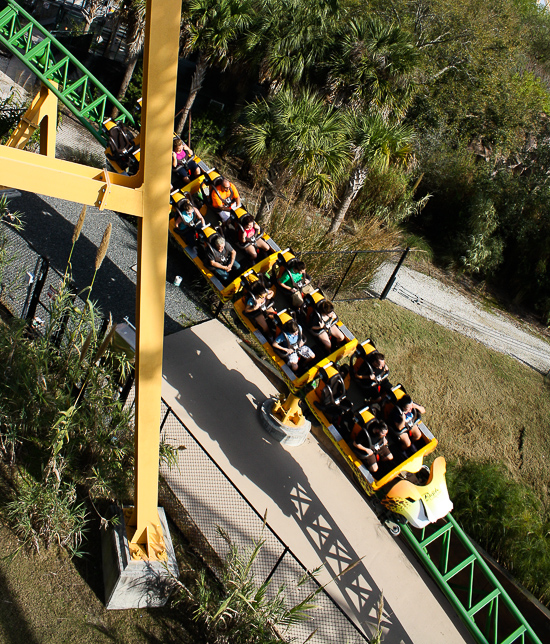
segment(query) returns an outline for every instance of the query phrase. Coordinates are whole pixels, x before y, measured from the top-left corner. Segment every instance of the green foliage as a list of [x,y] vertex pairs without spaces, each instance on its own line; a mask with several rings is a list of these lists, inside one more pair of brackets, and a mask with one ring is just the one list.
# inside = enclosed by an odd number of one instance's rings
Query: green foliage
[[461,259],[466,268],[471,272],[488,274],[493,273],[502,261],[503,242],[501,238],[496,235],[499,225],[498,216],[494,204],[489,200],[481,197],[472,203],[469,223],[470,234],[465,242],[465,254]]
[[19,100],[16,93],[12,92],[7,98],[0,100],[0,143],[5,144],[9,137],[12,131],[19,122],[24,113],[26,108],[23,102]]
[[[9,507],[9,516],[25,541],[38,547],[39,539],[43,539],[46,545],[56,542],[76,553],[85,521],[85,510],[76,500],[75,489],[85,491],[91,498],[128,499],[133,461],[133,429],[129,410],[125,410],[118,399],[119,377],[127,371],[127,359],[124,355],[110,352],[108,348],[112,330],[103,338],[96,331],[99,313],[89,298],[79,308],[68,286],[68,272],[60,289],[51,303],[48,320],[40,334],[30,332],[24,320],[10,319],[0,324],[0,361],[3,367],[0,374],[0,456],[24,474],[13,482],[17,487],[18,502]],[[0,267],[5,259],[0,253]]]
[[[201,159],[209,158],[219,153],[226,143],[229,131],[229,114],[210,105],[207,109],[197,113],[193,112],[191,125],[192,129],[192,137],[191,146]],[[182,135],[186,141],[186,130]]]
[[512,572],[514,576],[543,602],[550,601],[550,517],[540,501],[529,488],[512,480],[510,474],[502,464],[488,462],[470,461],[462,465],[448,468],[447,475],[450,493],[455,507],[453,514],[472,538]]
[[136,64],[132,77],[123,99],[121,101],[124,107],[131,113],[135,112],[138,99],[142,97],[143,75],[143,61],[139,60]]
[[[320,588],[308,593],[302,601],[289,607],[285,598],[286,587],[273,588],[271,581],[257,582],[254,572],[254,566],[265,542],[262,538],[255,540],[249,548],[239,549],[226,532],[218,527],[218,531],[228,545],[229,549],[222,571],[220,583],[216,583],[202,570],[198,576],[194,587],[189,588],[178,582],[180,590],[180,599],[190,602],[195,620],[199,626],[201,635],[207,644],[221,644],[227,642],[234,644],[283,644],[288,640],[283,636],[289,627],[301,621],[307,620],[309,611],[315,608],[314,598],[320,592]],[[296,583],[297,587],[303,586],[310,577],[306,575]]]
[[25,544],[31,545],[39,552],[41,542],[47,547],[55,543],[68,549],[73,556],[81,554],[80,549],[85,531],[86,519],[86,511],[83,503],[78,503],[74,485],[66,484],[58,485],[44,484],[29,477],[19,481],[16,499],[6,504],[5,508],[7,520],[14,526],[16,532]]

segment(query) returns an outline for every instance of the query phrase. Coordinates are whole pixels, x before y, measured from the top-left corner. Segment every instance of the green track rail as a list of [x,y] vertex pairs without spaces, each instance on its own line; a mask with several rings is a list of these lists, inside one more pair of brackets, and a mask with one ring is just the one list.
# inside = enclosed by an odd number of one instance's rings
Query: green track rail
[[416,530],[407,525],[402,527],[402,533],[422,562],[438,584],[479,644],[543,644],[518,609],[469,538],[452,516],[448,513],[443,524],[431,525],[422,530]]
[[4,0],[5,7],[0,13],[0,41],[9,51],[23,62],[58,98],[106,148],[107,142],[101,126],[112,106],[117,106],[120,115],[118,120],[134,125],[134,118],[104,86],[58,41],[27,12],[12,0]]

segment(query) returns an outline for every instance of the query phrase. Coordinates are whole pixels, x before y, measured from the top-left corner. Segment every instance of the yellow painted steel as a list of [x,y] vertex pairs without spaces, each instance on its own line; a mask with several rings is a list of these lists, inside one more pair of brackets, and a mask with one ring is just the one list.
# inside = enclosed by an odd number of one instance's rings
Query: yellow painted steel
[[291,425],[298,428],[304,424],[305,420],[300,404],[300,398],[291,392],[284,401],[276,401],[271,411],[272,415],[278,419],[282,423],[286,425]]
[[[42,84],[40,91],[35,97],[16,128],[6,143],[8,147],[23,149],[36,130],[40,127],[40,153],[49,157],[55,157],[57,114],[58,101],[56,96],[46,86]],[[57,87],[57,83],[51,83]]]
[[142,129],[141,134],[141,160],[138,175],[143,181],[143,217],[139,220],[138,237],[138,265],[136,359],[136,393],[135,492],[135,508],[128,527],[135,529],[130,543],[142,546],[142,555],[151,558],[164,556],[162,538],[158,517],[158,474],[163,335],[168,232],[168,220],[172,154],[172,144],[181,6],[172,0],[149,0],[146,18],[148,29],[144,52]]
[[9,187],[89,205],[102,206],[119,212],[141,216],[143,211],[143,189],[136,177],[121,176],[116,173],[108,173],[111,186],[110,193],[107,200],[102,196],[106,188],[105,173],[95,168],[0,145],[0,174],[3,184]]
[[41,134],[41,155],[10,147],[0,146],[0,177],[6,186],[138,216],[138,267],[136,321],[135,490],[135,507],[124,514],[133,559],[166,559],[166,553],[157,509],[158,495],[159,442],[165,290],[171,161],[181,4],[170,0],[148,0],[147,4],[143,83],[143,103],[140,171],[131,178],[54,158],[57,103],[47,90],[43,89],[35,100],[17,138],[11,145],[22,144],[27,132],[39,123]]

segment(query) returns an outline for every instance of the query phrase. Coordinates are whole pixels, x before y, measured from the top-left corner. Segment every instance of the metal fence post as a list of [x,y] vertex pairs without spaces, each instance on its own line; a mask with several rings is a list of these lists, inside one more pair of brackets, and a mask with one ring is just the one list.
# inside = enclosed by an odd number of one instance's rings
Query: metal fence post
[[273,567],[271,571],[267,577],[264,583],[268,583],[271,579],[279,565],[285,556],[289,551],[289,547],[287,546],[286,545],[282,553]]
[[28,285],[26,298],[20,316],[21,319],[26,319],[27,311],[34,285],[37,277],[39,273],[40,266],[43,258],[39,256],[37,259],[34,271],[30,276]]
[[38,273],[35,277],[35,285],[26,314],[25,319],[32,322],[35,317],[37,307],[41,293],[45,283],[49,268],[49,261],[47,257],[42,257],[42,263]]
[[345,279],[347,276],[358,254],[358,251],[356,251],[352,259],[339,284],[332,297],[332,300],[334,300],[339,291],[343,284]]
[[380,300],[384,300],[392,289],[396,279],[397,274],[399,270],[406,258],[410,250],[410,247],[407,247],[403,253],[394,270],[391,276],[382,292],[379,298]]

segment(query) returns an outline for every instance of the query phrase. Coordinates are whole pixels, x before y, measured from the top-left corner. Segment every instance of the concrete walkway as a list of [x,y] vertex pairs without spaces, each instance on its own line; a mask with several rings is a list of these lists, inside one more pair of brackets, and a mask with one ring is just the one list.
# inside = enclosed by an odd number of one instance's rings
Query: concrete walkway
[[[384,596],[384,641],[393,644],[452,644],[472,641],[446,600],[406,548],[388,534],[360,494],[313,436],[298,448],[284,448],[265,432],[259,421],[257,407],[268,397],[276,394],[275,389],[240,346],[235,336],[217,321],[208,321],[165,338],[163,397],[261,515],[267,510],[267,521],[309,570],[325,564],[319,582],[328,581],[350,564],[360,559],[361,563],[340,579],[330,584],[328,590],[347,613],[365,629],[375,621],[376,607],[381,591]],[[235,514],[232,504],[221,497],[215,504],[205,491],[205,475],[193,468],[189,450],[179,449],[179,467],[163,473],[174,492],[179,490],[182,498],[205,496],[204,504],[209,504],[207,523],[225,527],[231,536],[247,529]],[[180,447],[182,438],[177,431],[168,429],[164,438]],[[338,641],[329,638],[312,640],[321,642]]]

